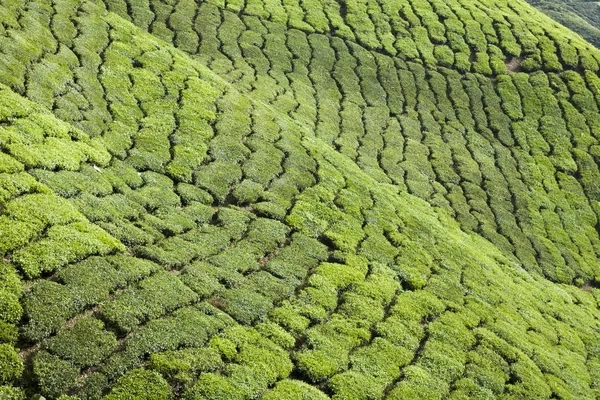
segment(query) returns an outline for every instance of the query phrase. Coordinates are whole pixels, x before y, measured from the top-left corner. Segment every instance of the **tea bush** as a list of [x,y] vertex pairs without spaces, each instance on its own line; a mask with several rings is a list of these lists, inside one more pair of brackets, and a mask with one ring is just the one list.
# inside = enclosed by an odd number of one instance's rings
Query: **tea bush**
[[597,392],[598,231],[598,72],[599,52],[523,3],[470,0],[310,2],[260,0],[163,3],[154,1],[42,2],[12,2],[0,6],[0,120],[0,337],[4,362],[1,396],[19,398],[36,394],[61,399],[280,398],[594,398]]

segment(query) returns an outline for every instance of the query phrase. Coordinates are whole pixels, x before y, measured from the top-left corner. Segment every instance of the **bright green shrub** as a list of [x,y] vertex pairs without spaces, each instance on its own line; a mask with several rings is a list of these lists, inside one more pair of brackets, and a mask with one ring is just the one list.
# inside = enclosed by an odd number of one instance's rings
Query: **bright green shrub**
[[337,372],[339,372],[345,365],[343,354],[339,354],[339,348],[331,348],[327,351],[321,350],[313,350],[302,352],[296,356],[296,364],[302,374],[308,378],[310,382],[321,382],[326,380]]
[[449,398],[454,400],[474,398],[490,400],[496,398],[496,397],[492,391],[486,388],[483,388],[477,384],[474,380],[468,378],[464,378],[455,382],[455,388],[450,394]]
[[[593,284],[597,240],[595,208],[598,152],[594,145],[597,88],[585,70],[588,88],[573,78],[599,58],[575,37],[563,38],[552,25],[542,27],[531,9],[501,0],[486,5],[465,0],[418,2],[276,2],[211,0],[206,4],[108,0],[105,7],[122,15],[104,14],[104,4],[56,2],[0,5],[1,78],[16,90],[47,105],[55,115],[95,136],[93,141],[3,89],[0,111],[0,147],[30,171],[1,177],[0,252],[9,260],[31,253],[19,266],[32,277],[57,271],[49,280],[27,283],[23,339],[35,346],[47,335],[48,350],[73,361],[65,347],[79,348],[76,314],[101,302],[92,312],[131,330],[96,372],[85,371],[69,394],[98,399],[126,372],[150,360],[180,394],[193,398],[326,398],[318,388],[285,379],[292,369],[288,354],[297,356],[296,378],[319,381],[319,388],[341,398],[380,397],[421,398],[551,397],[593,397],[596,348],[593,329],[580,321],[594,320],[596,288],[557,288],[534,274],[543,273],[552,280]],[[128,246],[128,255],[106,256],[122,248],[67,252],[76,241],[59,237],[77,223],[88,224],[82,214]],[[512,57],[522,57],[523,71],[569,67],[575,75],[503,74]],[[237,327],[211,341],[235,320],[215,307],[230,308],[234,317],[256,326],[259,336]],[[122,20],[128,19],[191,54],[198,63]],[[18,299],[22,286],[14,273],[5,292]],[[17,341],[15,330],[0,326],[0,340]],[[493,241],[496,247],[456,228],[454,218],[466,229]],[[82,331],[103,338],[107,333],[99,325]],[[21,171],[21,165],[0,159],[9,173]],[[194,352],[209,341],[210,354],[205,359]],[[47,245],[36,253],[30,248],[33,237]],[[485,325],[497,336],[471,333]],[[419,64],[459,70],[433,72]],[[196,366],[207,360],[219,366],[205,370]],[[473,70],[496,77],[489,79],[464,72]],[[332,151],[326,143],[335,143],[346,158]],[[514,255],[533,275],[522,274]],[[433,211],[411,193],[438,207]],[[201,298],[211,302],[183,308]],[[116,158],[110,161],[101,141]],[[70,200],[55,200],[51,192]]]
[[43,225],[52,225],[67,224],[82,221],[83,217],[69,202],[56,196],[45,193],[40,193],[20,197],[7,204],[3,210],[3,214],[8,215],[18,220],[29,222],[38,226]]
[[0,343],[13,343],[13,344],[17,341],[19,336],[19,332],[18,327],[12,324],[7,323],[3,321],[0,321]]
[[448,388],[447,384],[431,375],[427,370],[419,366],[412,365],[405,368],[403,371],[405,378],[397,384],[395,388],[390,391],[389,398],[396,400],[407,398],[422,399],[434,399],[441,398],[443,393],[447,392]]
[[371,379],[380,382],[390,382],[397,378],[399,369],[406,365],[413,359],[413,355],[410,351],[403,347],[394,345],[387,340],[377,336],[368,346],[359,348],[351,354],[350,359],[353,370],[358,371]]
[[0,289],[0,320],[2,320],[11,323],[15,323],[19,321],[23,312],[23,309],[19,301],[19,297],[15,294],[8,291],[4,289]]
[[240,184],[236,185],[232,193],[238,202],[243,204],[248,203],[253,203],[257,201],[262,195],[264,190],[262,185],[251,180],[244,179]]
[[104,231],[97,227],[88,223],[76,222],[65,226],[54,226],[48,229],[47,236],[40,240],[14,253],[12,259],[25,273],[29,277],[37,277],[44,272],[50,272],[71,262],[78,261],[84,257],[95,254],[105,255],[111,252],[124,249],[123,245]]
[[233,286],[243,280],[242,275],[234,271],[222,271],[217,267],[211,264],[204,262],[195,262],[185,267],[182,272],[181,278],[182,282],[203,298],[209,297],[218,290],[222,289],[223,283]]
[[10,400],[25,400],[26,396],[24,392],[19,388],[8,386],[1,385],[0,388],[0,395],[3,399]]
[[160,269],[160,266],[150,261],[125,255],[115,255],[113,256],[103,257],[108,261],[117,269],[122,278],[128,282],[133,282],[138,281],[156,271]]
[[207,192],[193,185],[185,183],[179,183],[177,186],[177,192],[185,204],[194,201],[204,204],[209,205],[213,203],[213,199],[211,195]]
[[301,381],[288,379],[278,382],[274,388],[264,394],[263,399],[268,400],[286,399],[293,400],[323,400],[329,397],[313,386]]
[[485,75],[492,75],[493,72],[490,66],[490,59],[489,55],[485,52],[477,52],[473,61],[472,66],[473,72]]
[[185,349],[151,354],[149,367],[158,372],[167,378],[182,382],[190,382],[198,372],[211,372],[223,367],[223,362],[218,352],[211,348],[191,348]]
[[363,280],[367,271],[356,268],[359,265],[355,266],[335,263],[322,263],[315,271],[315,275],[312,276],[320,275],[329,281],[335,287],[339,289],[343,288],[353,283],[358,283]]
[[230,191],[230,186],[239,181],[243,177],[241,168],[236,164],[229,162],[215,162],[205,166],[201,166],[195,175],[195,184],[205,189],[218,199],[220,202],[224,202]]
[[162,208],[157,210],[151,215],[146,215],[144,219],[150,226],[158,230],[168,237],[178,235],[190,230],[196,227],[197,223],[205,223],[209,221],[214,213],[213,209],[199,203],[191,204],[184,208]]
[[13,174],[24,171],[24,165],[12,157],[4,153],[0,153],[0,173],[4,173]]
[[183,394],[182,398],[188,400],[198,400],[202,399],[219,400],[241,400],[245,398],[244,394],[239,390],[231,380],[224,376],[212,373],[202,373],[199,377],[195,384]]
[[103,399],[110,400],[163,400],[171,399],[171,389],[167,382],[157,372],[141,369],[136,369],[128,372],[116,382],[110,393]]
[[143,206],[148,210],[154,210],[160,208],[172,206],[176,207],[180,206],[180,198],[174,192],[174,188],[173,181],[166,176],[151,171],[147,171],[140,174],[145,184],[142,188],[131,193],[130,198]]
[[259,332],[252,328],[235,325],[225,330],[221,338],[232,344],[231,350],[237,350],[237,355],[231,352],[228,356],[230,359],[234,357],[236,362],[242,365],[250,368],[243,373],[244,369],[240,369],[241,373],[261,374],[263,379],[270,385],[281,379],[285,378],[291,373],[293,366],[288,353],[271,341],[261,336]]
[[0,344],[0,383],[5,384],[10,383],[20,377],[24,368],[23,360],[21,358],[11,344]]
[[265,337],[277,345],[283,348],[288,350],[295,346],[295,338],[280,326],[274,323],[270,322],[263,322],[256,325],[256,330],[264,337]]
[[219,254],[210,258],[209,262],[218,267],[224,269],[231,271],[236,271],[240,273],[247,273],[258,269],[259,265],[257,259],[260,257],[261,253],[256,247],[244,241],[240,243],[235,247],[230,247],[225,249]]
[[269,382],[269,378],[265,375],[264,370],[256,367],[256,364],[251,366],[235,364],[228,364],[225,369],[225,373],[228,375],[229,381],[236,388],[236,392],[241,394],[243,398],[251,398],[256,397],[263,393],[267,388],[269,384],[274,382]]
[[381,392],[384,387],[371,378],[359,372],[353,371],[349,371],[333,376],[328,382],[328,386],[333,393],[332,399],[349,399],[366,400],[380,397]]
[[33,236],[39,231],[39,225],[29,222],[24,222],[12,219],[3,215],[0,218],[0,253],[5,255],[8,251],[16,249],[28,243]]
[[245,239],[250,243],[256,245],[260,251],[265,252],[270,251],[284,243],[290,231],[289,227],[279,221],[265,218],[257,218],[251,222]]
[[101,173],[97,171],[92,167],[86,165],[82,167],[79,172],[67,171],[52,172],[40,169],[31,170],[30,173],[45,184],[49,186],[54,192],[62,197],[71,197],[79,193],[83,193],[96,196],[107,196],[113,192],[113,188],[111,180],[115,182],[116,180],[108,174]]

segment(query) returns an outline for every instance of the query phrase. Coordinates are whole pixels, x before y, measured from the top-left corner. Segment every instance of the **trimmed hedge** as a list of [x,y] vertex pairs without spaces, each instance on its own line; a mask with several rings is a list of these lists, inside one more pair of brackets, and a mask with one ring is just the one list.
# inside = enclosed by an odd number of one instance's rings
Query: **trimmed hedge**
[[125,400],[129,399],[150,400],[166,400],[171,398],[171,389],[167,382],[156,372],[140,369],[136,369],[128,372],[116,382],[115,386],[112,388],[111,393],[102,398],[108,400]]

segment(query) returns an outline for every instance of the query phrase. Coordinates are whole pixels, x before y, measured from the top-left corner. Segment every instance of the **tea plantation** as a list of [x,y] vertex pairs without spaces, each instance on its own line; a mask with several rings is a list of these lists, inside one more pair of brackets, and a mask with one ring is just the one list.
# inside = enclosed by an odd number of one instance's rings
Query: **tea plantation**
[[495,0],[6,0],[0,3],[0,399],[212,400],[427,399],[600,399],[600,51],[523,1]]
[[526,0],[531,4],[559,22],[578,33],[591,43],[600,48],[600,5],[598,2],[582,0]]

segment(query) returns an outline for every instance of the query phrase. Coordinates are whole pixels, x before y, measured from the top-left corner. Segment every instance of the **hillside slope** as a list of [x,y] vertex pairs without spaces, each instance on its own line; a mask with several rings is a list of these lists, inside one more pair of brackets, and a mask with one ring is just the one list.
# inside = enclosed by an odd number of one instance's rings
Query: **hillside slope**
[[[313,29],[304,19],[314,20],[297,4],[271,10],[272,5],[259,3],[246,11],[244,4],[211,2],[199,4],[185,0],[173,8],[150,3],[109,2],[108,8],[125,17],[133,14],[135,23],[186,51],[236,87],[315,131],[318,138],[332,145],[380,182],[390,183],[452,213],[465,230],[475,231],[524,264],[527,269],[542,273],[552,281],[585,284],[598,275],[598,209],[600,173],[596,163],[599,156],[598,75],[599,51],[524,3],[478,2],[423,3],[397,2],[379,9],[378,25],[359,17],[365,9],[331,5],[327,15],[320,13]],[[53,109],[60,118],[96,135],[114,131],[109,99],[103,98],[103,49],[110,41],[92,21],[69,25],[57,16],[43,23],[48,37],[69,35],[64,46],[40,43],[25,60],[17,60],[7,40],[6,72],[12,74],[3,81],[35,101]],[[86,64],[69,75],[69,62]],[[74,77],[82,89],[69,86]],[[48,68],[58,74],[47,76]],[[85,103],[74,92],[84,95]],[[388,14],[399,17],[389,21]]]
[[[536,398],[595,398],[600,396],[600,334],[598,242],[598,52],[560,28],[531,24],[539,15],[522,3],[493,13],[477,2],[456,3],[454,9],[417,10],[421,22],[405,25],[406,35],[356,26],[350,3],[329,13],[334,31],[289,3],[277,14],[277,4],[242,5],[213,3],[140,4],[60,1],[11,2],[2,6],[0,122],[0,250],[3,256],[0,313],[1,394],[10,399],[40,393],[49,398],[223,399]],[[452,12],[469,27],[466,61],[448,44],[434,44],[422,34],[435,31],[434,13]],[[488,25],[504,35],[527,26],[536,45],[525,50],[494,45],[491,31],[479,37],[470,16],[495,15]],[[454,62],[428,57],[427,48],[438,55],[446,45]],[[403,3],[403,15],[424,2]],[[417,52],[392,50],[412,42]],[[401,21],[377,21],[400,28]],[[138,27],[123,20],[130,13]]]
[[528,2],[546,14],[570,29],[578,33],[588,41],[598,47],[600,47],[600,4],[594,1],[560,0],[548,1],[528,0]]

